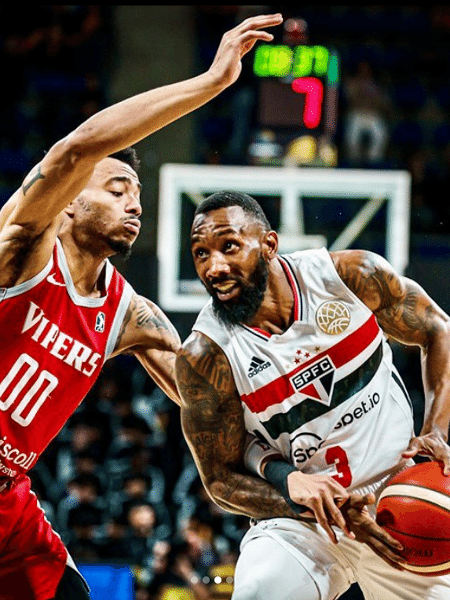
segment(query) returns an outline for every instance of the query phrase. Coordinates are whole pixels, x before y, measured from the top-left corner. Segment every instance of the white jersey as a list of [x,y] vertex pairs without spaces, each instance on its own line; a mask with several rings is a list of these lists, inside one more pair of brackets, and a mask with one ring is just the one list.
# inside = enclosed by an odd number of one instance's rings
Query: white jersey
[[295,299],[293,323],[283,334],[272,334],[245,325],[225,326],[214,315],[211,301],[202,309],[192,329],[201,332],[218,344],[228,358],[244,410],[246,429],[280,451],[284,458],[306,473],[319,473],[333,476],[345,487],[354,489],[364,486],[395,468],[413,435],[412,405],[404,385],[392,362],[391,349],[373,314],[340,279],[327,249],[309,250],[278,257],[290,283]]

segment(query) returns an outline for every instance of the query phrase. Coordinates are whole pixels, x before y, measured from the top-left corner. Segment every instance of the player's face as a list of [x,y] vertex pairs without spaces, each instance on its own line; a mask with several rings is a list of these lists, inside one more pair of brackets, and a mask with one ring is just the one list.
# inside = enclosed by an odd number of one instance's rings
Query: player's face
[[128,254],[140,230],[140,217],[142,210],[140,199],[141,184],[135,171],[127,164],[117,159],[108,157],[100,161],[96,166],[91,178],[86,187],[75,202],[75,215],[87,236],[92,238],[93,242],[100,241],[104,243],[115,253]]
[[191,234],[192,253],[197,274],[211,296],[216,314],[224,323],[233,324],[249,322],[262,303],[267,285],[268,275],[268,265],[263,253],[264,230],[258,222],[250,217],[238,205],[215,210],[205,214],[198,215],[194,221]]

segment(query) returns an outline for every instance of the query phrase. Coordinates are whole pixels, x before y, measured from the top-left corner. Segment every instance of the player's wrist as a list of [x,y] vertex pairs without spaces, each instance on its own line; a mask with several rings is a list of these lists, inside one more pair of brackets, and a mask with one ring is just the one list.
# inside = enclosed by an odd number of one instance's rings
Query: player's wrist
[[223,74],[217,68],[216,70],[213,66],[199,76],[203,81],[205,88],[213,93],[213,96],[218,94],[225,90],[231,83],[227,82]]
[[289,506],[298,514],[302,513],[308,510],[307,507],[297,504],[290,497],[288,485],[288,476],[297,470],[295,467],[283,460],[269,460],[266,465],[264,471],[265,478],[280,492]]
[[248,435],[244,452],[244,464],[248,470],[266,480],[265,471],[265,467],[268,462],[275,459],[284,460],[279,452],[279,451],[273,448],[266,443],[263,442],[254,436]]

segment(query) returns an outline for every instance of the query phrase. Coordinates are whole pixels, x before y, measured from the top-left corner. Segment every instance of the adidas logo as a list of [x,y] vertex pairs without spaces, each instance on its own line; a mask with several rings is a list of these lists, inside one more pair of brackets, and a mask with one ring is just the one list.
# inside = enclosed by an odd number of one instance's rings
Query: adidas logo
[[251,378],[253,377],[263,370],[272,365],[269,361],[265,361],[261,359],[254,356],[253,356],[251,360],[250,366],[248,372],[248,377]]

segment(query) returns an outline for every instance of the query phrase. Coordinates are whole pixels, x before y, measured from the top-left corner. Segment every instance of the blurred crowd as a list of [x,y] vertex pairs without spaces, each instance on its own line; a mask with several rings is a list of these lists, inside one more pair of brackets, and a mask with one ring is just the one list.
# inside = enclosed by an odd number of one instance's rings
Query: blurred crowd
[[[130,563],[134,574],[136,600],[224,600],[230,597],[239,542],[248,527],[248,519],[220,511],[206,496],[181,431],[178,409],[151,381],[138,365],[123,357],[107,363],[97,384],[31,473],[34,488],[48,516],[77,562]],[[253,12],[281,11],[286,18],[300,19],[306,28],[292,43],[322,44],[336,49],[341,59],[337,125],[334,141],[338,167],[410,170],[412,178],[411,233],[450,234],[450,204],[441,198],[450,177],[450,8],[446,6],[302,6],[300,15],[293,6],[193,6],[198,72],[210,66],[222,33]],[[26,10],[18,6],[1,7],[0,40],[8,92],[1,95],[0,148],[0,203],[6,200],[45,149],[107,103],[111,67],[118,58],[114,40],[114,6],[28,6]],[[254,144],[277,143],[277,132],[264,129],[258,121],[258,93],[250,62],[245,62],[242,76],[234,86],[196,113],[196,151],[192,163],[253,165],[249,150]],[[400,369],[419,407],[421,394],[414,354],[399,354]]]
[[2,117],[0,121],[0,202],[4,202],[20,183],[24,175],[42,156],[44,151],[87,118],[106,105],[111,64],[115,58],[115,49],[111,7],[106,6],[56,5],[29,5],[25,11],[22,6],[9,3],[0,7],[0,41],[2,53],[2,65],[6,87],[0,98],[0,106]]

